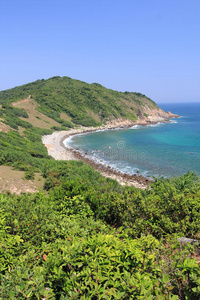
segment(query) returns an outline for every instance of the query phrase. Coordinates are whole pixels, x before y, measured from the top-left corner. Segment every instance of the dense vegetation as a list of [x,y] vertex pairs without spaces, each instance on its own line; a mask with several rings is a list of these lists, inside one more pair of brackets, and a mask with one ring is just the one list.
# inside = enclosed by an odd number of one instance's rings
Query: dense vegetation
[[72,123],[85,126],[97,126],[104,121],[111,118],[128,118],[134,121],[137,117],[138,112],[142,115],[142,106],[146,105],[153,108],[158,106],[152,100],[139,93],[119,92],[108,89],[96,83],[90,84],[67,77],[61,77],[57,76],[46,80],[38,80],[34,82],[8,90],[0,92],[0,104],[7,105],[19,100],[29,97],[29,95],[40,105],[38,108],[41,112],[60,123],[67,122],[60,117],[60,112],[65,112],[70,118]]
[[2,299],[200,299],[200,275],[199,264],[195,256],[199,255],[198,250],[193,246],[180,246],[175,239],[179,236],[199,237],[200,221],[200,184],[195,175],[191,173],[175,179],[155,181],[149,190],[144,191],[129,187],[122,187],[113,180],[104,178],[90,167],[81,162],[61,162],[45,169],[43,174],[46,178],[45,187],[49,192],[45,193],[26,194],[19,196],[7,194],[1,194],[0,198],[1,208],[0,252],[1,256],[1,291]]
[[[0,165],[6,165],[26,172],[25,179],[32,179],[35,172],[40,172],[45,180],[43,190],[33,194],[12,195],[8,192],[0,194],[0,299],[106,299],[200,299],[200,290],[199,247],[190,245],[186,246],[177,242],[178,237],[200,238],[200,178],[193,173],[170,179],[156,179],[147,190],[140,190],[133,187],[124,187],[113,180],[104,178],[91,167],[80,161],[56,161],[48,156],[47,150],[41,142],[41,136],[50,133],[56,129],[67,128],[77,124],[97,124],[107,117],[128,116],[129,110],[119,105],[120,96],[133,104],[133,113],[136,108],[132,98],[140,106],[142,101],[156,105],[142,95],[134,93],[120,93],[108,90],[97,84],[88,85],[78,81],[74,81],[67,77],[61,78],[55,77],[46,81],[42,80],[0,93],[0,99],[2,106],[0,110],[0,119],[12,129],[8,132],[0,132]],[[60,127],[49,129],[35,127],[30,123],[26,110],[12,106],[12,102],[28,97],[30,94],[41,105],[37,108],[59,123]],[[62,119],[60,115],[63,111],[71,117],[71,121]],[[90,119],[86,118],[89,112],[94,112]],[[93,118],[99,114],[99,121]],[[97,101],[98,97],[104,100]]]

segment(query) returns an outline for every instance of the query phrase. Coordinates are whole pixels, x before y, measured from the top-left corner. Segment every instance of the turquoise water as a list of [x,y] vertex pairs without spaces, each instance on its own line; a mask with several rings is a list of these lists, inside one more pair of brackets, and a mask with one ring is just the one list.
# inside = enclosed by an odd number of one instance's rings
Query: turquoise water
[[181,116],[181,118],[176,119],[172,119],[172,123],[159,124],[148,126],[134,126],[128,129],[110,130],[101,131],[82,135],[75,136],[67,142],[69,146],[77,148],[87,156],[97,161],[110,166],[125,173],[134,174],[138,171],[145,176],[170,176],[179,175],[190,170],[195,172],[200,175],[200,103],[187,103],[183,104],[163,104],[159,106],[166,111],[168,110]]

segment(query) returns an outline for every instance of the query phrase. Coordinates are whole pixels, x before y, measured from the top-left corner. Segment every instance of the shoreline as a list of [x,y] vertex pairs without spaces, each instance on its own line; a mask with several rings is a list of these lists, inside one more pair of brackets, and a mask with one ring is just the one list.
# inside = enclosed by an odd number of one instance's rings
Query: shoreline
[[117,180],[121,185],[133,186],[142,189],[146,189],[152,181],[139,174],[135,174],[131,175],[118,171],[110,167],[94,161],[94,160],[87,157],[80,153],[80,151],[66,146],[64,144],[64,140],[74,135],[88,133],[100,130],[124,129],[129,128],[135,125],[140,125],[145,126],[152,125],[160,123],[169,123],[171,118],[175,118],[180,117],[176,115],[170,114],[168,118],[156,118],[152,121],[140,120],[133,122],[129,120],[116,120],[107,124],[108,125],[97,127],[81,127],[78,129],[72,129],[68,131],[60,131],[54,132],[50,135],[43,136],[42,139],[43,144],[46,146],[49,155],[53,157],[56,160],[81,160],[90,165],[91,166],[105,177]]

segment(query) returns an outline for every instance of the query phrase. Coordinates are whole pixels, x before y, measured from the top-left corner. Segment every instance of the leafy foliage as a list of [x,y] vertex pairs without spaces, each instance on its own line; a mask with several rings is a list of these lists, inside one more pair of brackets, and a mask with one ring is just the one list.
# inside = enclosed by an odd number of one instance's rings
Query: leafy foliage
[[28,118],[28,116],[27,112],[23,109],[12,107],[14,106],[6,105],[5,104],[1,107],[4,109],[0,110],[0,117],[2,117],[4,121],[4,123],[8,125],[12,128],[17,130],[19,125],[25,128],[31,128],[32,126],[29,122],[22,120],[18,117]]
[[[199,299],[200,293],[199,285],[200,275],[198,262],[194,256],[198,254],[193,246],[180,246],[176,241],[177,235],[158,239],[151,234],[146,235],[142,234],[136,239],[138,232],[135,224],[130,231],[131,225],[124,224],[120,227],[110,226],[98,218],[82,192],[84,188],[84,183],[81,187],[73,183],[74,188],[65,182],[52,189],[48,195],[42,192],[31,195],[1,195],[0,200],[1,209],[7,212],[1,214],[1,224],[0,237],[3,247],[0,248],[1,260],[1,273],[0,284],[1,294],[4,299],[88,299],[193,299]],[[120,187],[113,181],[102,180],[101,176],[97,175],[96,183],[103,190],[109,187],[119,195],[138,195],[138,190],[129,189]],[[62,181],[58,174],[53,175]],[[150,192],[143,194],[145,199]],[[79,195],[74,196],[75,189]],[[195,188],[199,191],[198,183]],[[124,214],[129,213],[125,209]]]
[[[41,170],[43,163],[42,158],[48,158],[47,150],[41,142],[41,136],[34,129],[32,132],[31,128],[27,133],[30,138],[29,140],[23,137],[16,131],[11,131],[7,133],[0,132],[0,138],[1,142],[0,147],[0,165],[4,165],[13,166],[20,169],[22,165],[24,165],[32,167],[36,170]],[[40,143],[35,141],[40,140]]]

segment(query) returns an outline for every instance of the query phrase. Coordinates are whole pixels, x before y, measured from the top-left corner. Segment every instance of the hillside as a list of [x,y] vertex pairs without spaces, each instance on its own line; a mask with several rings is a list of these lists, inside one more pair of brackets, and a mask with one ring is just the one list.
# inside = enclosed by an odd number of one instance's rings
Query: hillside
[[[107,89],[97,84],[88,84],[65,77],[56,77],[46,80],[40,80],[23,86],[0,92],[0,270],[0,299],[43,299],[47,300],[80,299],[85,300],[114,299],[187,299],[198,300],[200,296],[200,253],[199,249],[200,229],[200,181],[197,175],[190,172],[177,178],[154,180],[148,188],[143,190],[132,186],[123,186],[114,180],[103,176],[92,167],[80,160],[56,160],[48,154],[47,148],[42,144],[42,136],[50,135],[56,144],[56,135],[73,129],[76,133],[88,126],[108,128],[122,125],[129,126],[135,122],[144,124],[161,120],[166,121],[174,115],[162,111],[154,102],[143,95],[135,93],[121,93]],[[185,244],[178,242],[181,237],[190,238],[193,244]]]
[[[16,108],[22,108],[27,111],[29,108],[17,102],[24,99],[28,101],[34,100],[36,110],[38,111],[37,119],[40,120],[39,112],[49,118],[53,119],[52,126],[60,126],[69,128],[77,125],[88,126],[98,126],[113,120],[118,119],[134,121],[138,120],[154,121],[155,117],[168,118],[171,116],[165,113],[149,98],[139,93],[127,92],[123,93],[108,89],[96,83],[90,84],[67,77],[54,77],[47,80],[39,80],[28,84],[4,91],[0,92],[0,104],[4,108],[0,112],[0,117],[3,119],[2,122],[15,129],[19,126],[29,126],[29,125],[13,119],[13,115],[24,118],[28,117],[32,118],[33,109],[29,107],[30,111],[29,115],[24,114],[15,109],[11,110],[9,106],[13,105]],[[40,124],[39,120],[34,126],[45,128],[45,124]],[[22,119],[31,122],[31,120]]]
[[[34,172],[42,172],[45,163],[45,159],[49,159],[48,154],[52,155],[50,150],[53,145],[47,150],[41,142],[42,135],[50,134],[54,131],[65,131],[73,128],[78,132],[89,130],[93,125],[93,130],[98,126],[104,126],[104,128],[113,128],[123,126],[130,126],[137,123],[144,124],[151,122],[165,121],[174,115],[170,113],[166,113],[159,108],[152,100],[139,93],[127,92],[123,93],[108,89],[96,83],[90,84],[67,77],[54,77],[47,80],[41,80],[0,92],[0,165],[11,167],[18,171],[27,172],[31,169]],[[27,183],[18,184],[8,180],[8,176],[5,175],[6,181],[2,179],[0,182],[0,190],[19,191],[17,192],[33,190],[32,186],[28,187]],[[0,172],[9,173],[11,179],[17,175],[10,169],[2,168]],[[41,182],[34,182],[36,188],[41,186]],[[19,183],[25,177],[24,173],[18,179]]]

